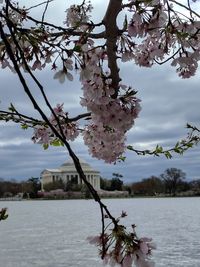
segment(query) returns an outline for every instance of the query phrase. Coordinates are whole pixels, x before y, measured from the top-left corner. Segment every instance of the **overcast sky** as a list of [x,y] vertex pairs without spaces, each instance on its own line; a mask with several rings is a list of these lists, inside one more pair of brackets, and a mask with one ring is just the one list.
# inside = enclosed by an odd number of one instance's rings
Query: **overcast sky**
[[[121,70],[120,72],[124,83],[130,85],[138,91],[138,96],[141,100],[142,110],[138,119],[136,120],[135,125],[128,133],[127,144],[130,144],[139,149],[153,149],[157,144],[167,147],[173,146],[176,142],[187,135],[187,130],[185,126],[187,122],[200,127],[199,103],[200,105],[200,90],[199,86],[200,72],[198,71],[195,77],[185,80],[178,77],[174,68],[168,64],[164,66],[156,66],[150,69],[138,68],[131,62],[120,65]],[[14,178],[20,180],[32,177],[39,177],[42,170],[46,168],[56,168],[69,159],[68,154],[63,148],[56,148],[52,147],[44,151],[40,145],[34,145],[31,140],[32,130],[21,131],[20,126],[9,122],[7,124],[0,122],[0,177],[7,179]],[[125,182],[131,182],[154,175],[160,175],[165,169],[173,167],[183,170],[186,174],[188,179],[200,178],[200,148],[197,147],[187,152],[182,156],[174,156],[170,161],[164,157],[137,156],[132,152],[127,152],[127,161],[113,165],[106,164],[93,158],[88,154],[87,149],[80,136],[71,146],[80,158],[91,164],[92,167],[100,171],[102,176],[107,178],[111,178],[113,172],[123,174]],[[74,82],[66,82],[62,85],[55,81],[51,71],[47,70],[35,73],[43,84],[53,106],[64,102],[65,110],[69,111],[70,115],[77,115],[82,111],[79,104],[81,93],[81,86],[76,76]],[[0,109],[5,109],[11,101],[21,113],[36,114],[27,98],[24,94],[16,75],[13,74],[6,70],[0,70]],[[49,16],[52,21],[58,24],[64,20],[66,6],[62,6],[64,1],[56,1],[60,4],[55,4],[49,11]],[[95,7],[98,11],[98,16],[94,14],[96,21],[101,18],[106,7],[107,0],[105,6],[101,6],[99,1],[95,0]],[[23,1],[23,2],[35,4],[40,1]],[[36,89],[35,94],[41,104],[41,99],[38,94]],[[60,18],[59,22],[56,18]]]

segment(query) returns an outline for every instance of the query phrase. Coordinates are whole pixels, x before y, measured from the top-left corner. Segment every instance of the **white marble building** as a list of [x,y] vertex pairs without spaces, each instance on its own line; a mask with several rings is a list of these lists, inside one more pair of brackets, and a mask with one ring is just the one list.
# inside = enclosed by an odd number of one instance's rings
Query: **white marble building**
[[[43,192],[44,190],[44,185],[48,183],[51,183],[55,181],[59,181],[61,179],[65,184],[69,181],[74,178],[77,179],[77,184],[84,184],[84,182],[80,179],[79,175],[76,170],[73,162],[72,161],[68,161],[60,166],[58,169],[46,169],[41,172],[41,187]],[[93,169],[92,168],[89,164],[83,161],[80,161],[82,168],[87,179],[93,186],[96,190],[100,190],[100,172]]]

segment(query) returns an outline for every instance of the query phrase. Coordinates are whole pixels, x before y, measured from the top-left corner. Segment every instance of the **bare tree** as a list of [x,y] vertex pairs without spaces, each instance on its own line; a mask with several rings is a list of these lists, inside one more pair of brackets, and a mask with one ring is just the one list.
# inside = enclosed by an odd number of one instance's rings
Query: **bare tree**
[[184,179],[185,179],[186,175],[182,170],[174,168],[169,168],[171,169],[166,169],[164,173],[160,175],[163,180],[164,181],[167,192],[174,196],[176,195],[178,187]]

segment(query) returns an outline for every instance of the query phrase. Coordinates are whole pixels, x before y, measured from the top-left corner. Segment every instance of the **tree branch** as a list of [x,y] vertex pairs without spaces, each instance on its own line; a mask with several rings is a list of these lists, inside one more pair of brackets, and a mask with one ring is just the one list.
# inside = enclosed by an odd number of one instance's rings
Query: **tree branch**
[[15,112],[11,112],[2,110],[0,110],[0,120],[7,121],[12,121],[16,123],[27,124],[28,124],[28,127],[34,127],[36,125],[43,125],[44,123],[43,121],[30,117],[26,115],[22,114],[15,110]]
[[119,84],[120,80],[121,80],[119,76],[119,69],[117,63],[117,54],[116,56],[117,48],[116,43],[118,38],[119,32],[119,30],[117,24],[117,17],[122,8],[122,0],[110,0],[109,3],[106,13],[103,20],[106,30],[105,34],[107,50],[108,64],[109,69],[110,67],[110,77],[112,78],[112,82],[111,86],[115,89],[115,92],[114,97],[116,98],[118,94]]
[[[46,22],[43,20],[41,21],[34,18],[26,14],[26,18],[35,23],[40,25],[49,27],[55,29],[56,29],[60,32],[54,33],[49,34],[49,35],[54,37],[54,36],[58,37],[63,35],[64,34],[72,36],[81,36],[87,33],[87,36],[91,38],[97,39],[104,38],[105,34],[105,32],[103,31],[99,33],[93,33],[81,31],[76,31],[76,29],[74,28],[66,28],[59,26],[57,26],[51,23]],[[19,9],[12,5],[10,1],[8,3],[10,7],[11,8],[16,12],[20,14],[22,13]],[[93,24],[90,25],[93,29],[95,25]],[[102,23],[96,25],[98,25],[98,26],[102,25]],[[30,30],[31,32],[34,30]]]
[[170,2],[174,3],[183,8],[184,8],[190,12],[190,15],[192,13],[193,14],[199,18],[200,18],[200,15],[189,7],[188,7],[181,3],[176,1],[177,0],[167,0]]

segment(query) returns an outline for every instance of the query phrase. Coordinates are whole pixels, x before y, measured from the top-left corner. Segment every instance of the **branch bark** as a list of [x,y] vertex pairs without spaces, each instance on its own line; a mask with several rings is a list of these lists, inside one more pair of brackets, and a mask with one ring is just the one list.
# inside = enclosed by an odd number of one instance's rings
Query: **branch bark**
[[119,29],[117,25],[117,17],[122,8],[122,0],[110,0],[106,13],[103,20],[103,23],[105,26],[106,31],[105,32],[106,44],[107,48],[108,66],[110,69],[110,75],[112,79],[112,86],[115,90],[114,98],[115,97],[116,98],[118,94],[119,84],[120,80],[121,80],[119,76],[119,70],[117,62],[117,57],[116,53],[117,47],[116,45],[119,33]]

